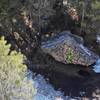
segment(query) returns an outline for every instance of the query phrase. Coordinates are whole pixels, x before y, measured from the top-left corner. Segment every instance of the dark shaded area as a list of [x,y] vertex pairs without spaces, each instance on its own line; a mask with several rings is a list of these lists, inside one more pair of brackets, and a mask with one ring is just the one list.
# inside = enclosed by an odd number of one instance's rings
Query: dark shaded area
[[[72,97],[76,96],[80,97],[84,97],[93,98],[93,93],[95,93],[96,89],[100,89],[100,74],[96,74],[92,75],[86,71],[84,72],[88,74],[89,75],[82,75],[82,77],[80,77],[73,75],[72,71],[67,71],[69,72],[66,71],[66,75],[64,73],[53,71],[55,70],[42,69],[36,70],[36,69],[32,71],[37,72],[35,73],[40,74],[44,76],[46,78],[44,79],[49,79],[49,83],[51,83],[56,90],[60,90],[59,89],[63,92],[64,92],[64,94]],[[69,74],[71,74],[70,76],[68,75],[67,74],[71,73]],[[69,65],[69,70],[70,70],[70,66]],[[98,92],[97,95],[100,95]],[[83,73],[81,72],[81,74],[85,74]],[[67,64],[66,66],[68,66]],[[60,67],[62,67],[61,65]]]
[[[47,80],[47,82],[49,78],[49,83],[51,83],[56,90],[60,90],[59,89],[63,92],[64,92],[65,95],[68,95],[72,97],[78,96],[81,97],[93,98],[92,99],[96,97],[97,96],[93,96],[93,92],[94,94],[97,89],[99,90],[100,88],[100,74],[97,74],[93,71],[92,66],[86,67],[86,66],[70,64],[66,64],[66,65],[62,63],[55,61],[51,56],[47,55],[42,52],[37,51],[37,55],[36,53],[34,57],[35,57],[32,61],[29,66],[30,66],[29,69],[30,69],[37,74],[40,74],[44,76]],[[98,92],[96,95],[100,95]]]

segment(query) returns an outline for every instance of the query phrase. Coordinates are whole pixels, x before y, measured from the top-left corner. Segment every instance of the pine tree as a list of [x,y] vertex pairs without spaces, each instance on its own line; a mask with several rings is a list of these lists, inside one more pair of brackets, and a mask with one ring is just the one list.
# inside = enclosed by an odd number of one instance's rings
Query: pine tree
[[0,40],[0,100],[33,100],[34,92],[35,94],[35,89],[34,89],[32,81],[27,79],[26,75],[27,69],[26,65],[22,63],[25,57],[19,52],[18,54],[16,51],[10,51],[10,45],[6,43],[8,42],[6,40],[5,41],[3,36]]

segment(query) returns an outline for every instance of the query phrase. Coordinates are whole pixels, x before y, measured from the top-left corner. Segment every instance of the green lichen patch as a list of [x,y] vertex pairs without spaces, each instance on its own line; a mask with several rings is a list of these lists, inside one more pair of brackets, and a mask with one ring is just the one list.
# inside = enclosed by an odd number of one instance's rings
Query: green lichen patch
[[74,51],[70,48],[69,47],[66,53],[66,59],[67,63],[72,63],[73,61],[74,56],[73,52]]

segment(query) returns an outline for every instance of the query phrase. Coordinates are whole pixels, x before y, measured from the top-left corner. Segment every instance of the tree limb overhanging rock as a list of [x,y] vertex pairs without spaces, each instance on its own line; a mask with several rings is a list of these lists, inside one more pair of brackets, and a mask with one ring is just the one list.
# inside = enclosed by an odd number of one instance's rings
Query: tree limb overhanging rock
[[85,47],[83,45],[83,40],[82,38],[72,34],[68,31],[65,31],[58,34],[58,35],[45,42],[42,42],[41,49],[46,53],[50,55],[56,59],[54,60],[56,60],[63,63],[68,64],[68,63],[77,64],[88,66],[96,62],[96,61],[99,57],[91,51]]

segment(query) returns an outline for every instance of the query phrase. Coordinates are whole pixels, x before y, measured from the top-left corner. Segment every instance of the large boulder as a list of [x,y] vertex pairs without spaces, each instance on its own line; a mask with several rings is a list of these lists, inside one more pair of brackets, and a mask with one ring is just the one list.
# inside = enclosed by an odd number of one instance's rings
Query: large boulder
[[85,47],[83,46],[83,42],[84,43],[82,38],[76,35],[71,34],[69,31],[65,31],[58,34],[58,35],[54,37],[47,41],[42,42],[42,43],[41,47],[44,52],[50,55],[56,59],[54,60],[56,60],[63,63],[67,64],[70,63],[75,64],[79,64],[83,65],[88,66],[96,62],[96,61],[99,57],[91,51]]

